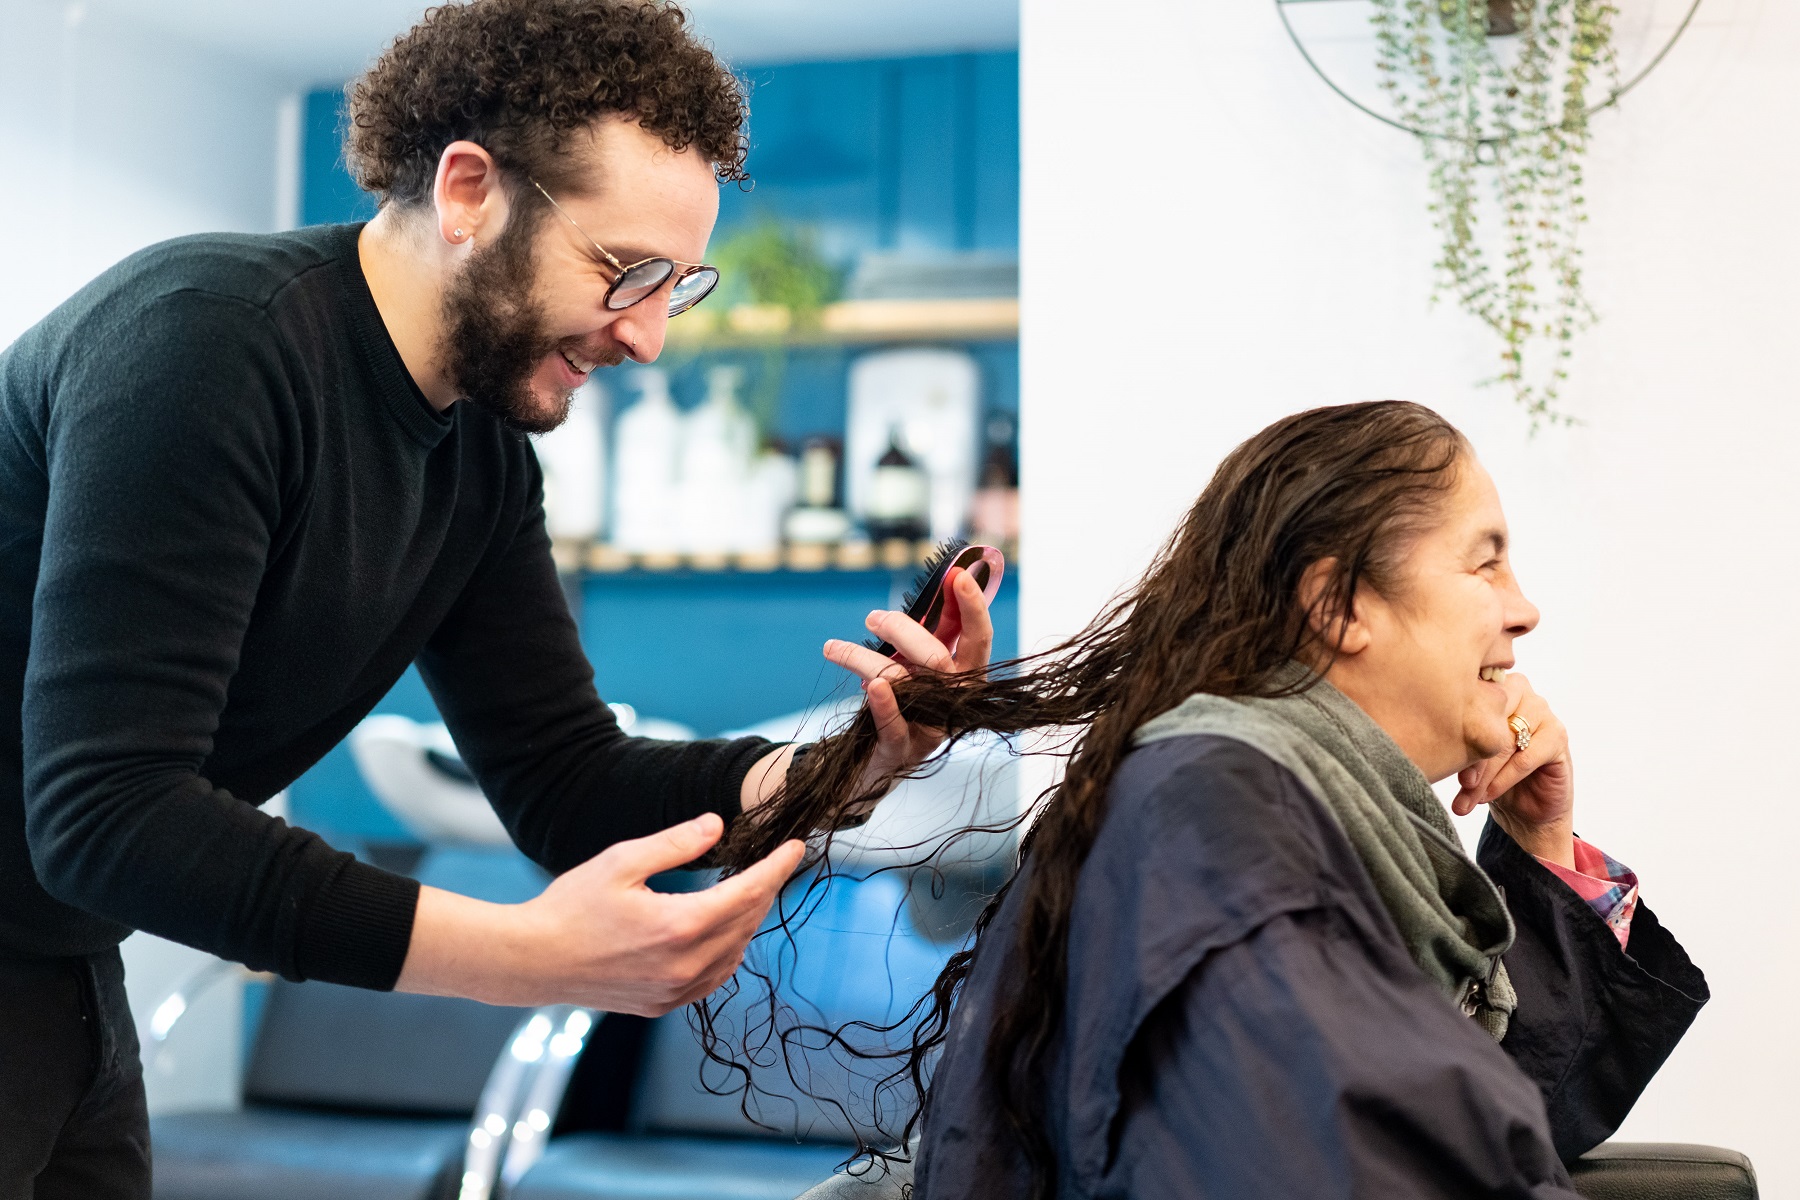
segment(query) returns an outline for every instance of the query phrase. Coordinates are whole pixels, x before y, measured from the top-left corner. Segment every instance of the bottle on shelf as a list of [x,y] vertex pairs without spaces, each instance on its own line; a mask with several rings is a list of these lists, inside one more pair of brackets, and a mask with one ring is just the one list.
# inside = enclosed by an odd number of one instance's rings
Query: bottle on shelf
[[555,543],[592,542],[603,529],[605,502],[605,418],[608,398],[598,379],[592,379],[575,392],[565,423],[532,440],[542,470],[547,530]]
[[[871,477],[864,523],[872,540],[879,543],[901,542],[914,543],[930,535],[930,477],[917,459],[903,446],[900,425],[891,427],[887,448],[878,459]],[[884,559],[890,556],[884,548]]]
[[784,518],[794,505],[799,491],[799,464],[780,441],[770,441],[752,460],[746,483],[740,546],[738,550],[740,565],[770,569],[779,564]]
[[638,401],[620,415],[615,426],[612,543],[619,551],[643,556],[668,556],[679,552],[677,506],[680,500],[680,462],[683,419],[673,403],[665,373],[649,366],[632,373],[640,394]]
[[857,356],[851,364],[847,391],[845,464],[848,508],[860,521],[870,518],[874,476],[882,456],[893,445],[896,425],[904,452],[928,479],[928,536],[941,540],[964,532],[979,466],[981,373],[973,356],[966,350],[924,346],[882,349]]
[[783,522],[783,534],[788,544],[798,546],[830,546],[841,542],[850,534],[851,524],[848,515],[838,503],[839,452],[835,439],[814,436],[806,441],[800,457],[798,502],[786,515]]
[[746,508],[747,485],[756,439],[754,422],[737,401],[736,392],[744,373],[740,367],[720,364],[708,372],[708,390],[703,402],[684,416],[681,434],[679,528],[681,549],[701,565],[722,565],[724,557],[743,551],[750,539]]
[[1010,556],[1016,547],[1019,531],[1019,505],[1016,419],[1010,412],[990,413],[985,425],[984,438],[986,445],[970,514],[971,541],[1001,547]]

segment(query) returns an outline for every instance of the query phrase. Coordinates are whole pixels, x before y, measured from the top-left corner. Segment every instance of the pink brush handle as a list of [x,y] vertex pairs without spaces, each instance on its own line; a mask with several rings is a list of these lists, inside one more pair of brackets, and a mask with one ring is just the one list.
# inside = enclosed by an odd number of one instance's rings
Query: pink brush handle
[[[997,594],[1004,574],[1005,562],[1002,552],[992,546],[979,545],[967,547],[958,553],[939,584],[940,592],[946,590],[953,581],[952,572],[959,571],[980,573],[981,567],[985,566],[987,578],[983,584],[984,603],[990,607]],[[933,605],[939,608],[938,619],[927,627],[946,648],[954,651],[962,630],[962,612],[953,597],[945,595]]]

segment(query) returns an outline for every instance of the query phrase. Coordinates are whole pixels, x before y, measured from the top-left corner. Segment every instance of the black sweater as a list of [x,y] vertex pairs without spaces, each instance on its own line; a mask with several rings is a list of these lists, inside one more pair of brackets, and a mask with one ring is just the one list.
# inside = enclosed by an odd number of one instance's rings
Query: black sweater
[[522,850],[551,871],[564,870],[610,845],[709,810],[735,816],[742,779],[768,742],[655,743],[625,737],[599,698],[554,572],[541,508],[541,476],[529,442],[468,402],[434,412],[405,371],[360,272],[356,225],[269,236],[200,236],[157,245],[105,272],[0,355],[0,954],[50,956],[97,953],[138,927],[291,978],[391,988],[408,947],[418,885],[365,864],[255,807],[294,780],[363,718],[415,659],[471,768]]
[[[1103,827],[1079,875],[1071,919],[1066,1013],[1045,1100],[1062,1195],[1111,1200],[1143,1196],[1285,1200],[1292,1197],[1380,1197],[1384,1200],[1578,1200],[1561,1165],[1612,1134],[1708,997],[1705,979],[1641,901],[1625,949],[1585,901],[1489,822],[1477,858],[1505,893],[1518,933],[1505,958],[1520,1000],[1501,1044],[1455,1008],[1413,963],[1353,848],[1330,813],[1284,768],[1242,742],[1200,734],[1163,740],[1134,751],[1115,774]],[[1016,886],[985,933],[933,1081],[916,1181],[919,1200],[1005,1200],[1026,1195],[1028,1174],[1000,1115],[984,1055],[994,1008],[1011,990],[1006,954],[1017,934],[1022,888]]]

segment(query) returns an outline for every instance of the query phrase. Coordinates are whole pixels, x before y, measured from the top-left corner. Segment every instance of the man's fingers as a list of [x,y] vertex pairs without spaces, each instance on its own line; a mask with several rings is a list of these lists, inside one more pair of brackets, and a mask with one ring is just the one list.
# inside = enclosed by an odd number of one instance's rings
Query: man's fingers
[[961,572],[954,584],[954,593],[962,618],[962,631],[954,657],[954,668],[959,671],[975,670],[986,666],[991,658],[993,642],[993,626],[983,590],[967,572]]
[[885,678],[869,681],[865,688],[866,700],[880,739],[883,743],[895,744],[904,742],[908,736],[907,723],[902,716],[891,685]]
[[643,882],[653,875],[680,867],[705,854],[721,837],[725,826],[717,814],[707,813],[646,837],[619,842],[601,853],[596,860],[617,877],[632,882]]
[[723,985],[743,962],[748,943],[755,936],[781,888],[800,863],[806,850],[803,841],[789,840],[747,870],[689,898],[706,903],[717,916],[704,941],[711,943],[713,960],[697,972],[694,982],[679,996],[672,1007],[682,1007],[702,999]]
[[759,923],[782,886],[798,866],[804,854],[804,843],[790,839],[753,865],[704,891],[690,894],[690,898],[713,914],[713,923],[723,924],[733,915],[754,913],[754,920]]
[[887,656],[863,645],[833,638],[825,643],[823,652],[827,659],[837,665],[851,671],[865,680],[900,677],[906,673],[906,668]]
[[950,650],[934,635],[913,619],[900,612],[878,610],[870,613],[865,623],[870,631],[890,644],[910,662],[938,671],[951,671],[955,666]]

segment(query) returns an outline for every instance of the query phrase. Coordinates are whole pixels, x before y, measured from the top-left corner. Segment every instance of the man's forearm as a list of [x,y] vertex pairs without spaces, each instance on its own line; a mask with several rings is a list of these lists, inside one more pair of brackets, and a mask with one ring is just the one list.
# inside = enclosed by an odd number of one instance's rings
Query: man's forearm
[[745,776],[740,794],[740,807],[745,814],[751,813],[777,790],[784,781],[797,745],[791,744],[777,748],[755,762]]
[[489,903],[430,887],[421,887],[407,957],[395,987],[396,991],[472,998],[489,1004],[526,1006],[550,1002],[549,989],[540,986],[547,965],[545,949],[527,906]]

